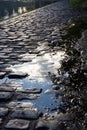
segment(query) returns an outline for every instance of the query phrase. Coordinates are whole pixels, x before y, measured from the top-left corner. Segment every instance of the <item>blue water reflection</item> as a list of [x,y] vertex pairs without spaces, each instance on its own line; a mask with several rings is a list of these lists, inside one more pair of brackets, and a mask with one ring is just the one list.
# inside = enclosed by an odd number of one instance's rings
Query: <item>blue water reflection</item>
[[[28,53],[22,55],[22,57],[27,58],[31,57],[30,56],[33,57],[32,61],[30,62],[25,63],[17,65],[12,66],[9,68],[7,68],[12,70],[12,72],[18,73],[16,72],[28,73],[29,76],[27,78],[21,79],[17,79],[19,80],[15,79],[11,80],[7,79],[7,81],[13,81],[22,85],[18,87],[17,86],[17,90],[32,88],[42,88],[42,93],[41,93],[39,98],[35,100],[32,100],[32,101],[35,105],[37,107],[43,112],[50,112],[58,107],[61,101],[60,99],[56,98],[55,93],[46,94],[45,91],[49,89],[49,90],[52,89],[53,85],[53,84],[49,76],[49,72],[56,74],[54,75],[58,74],[57,71],[57,69],[61,67],[61,65],[60,61],[64,59],[65,55],[65,52],[61,51],[59,51],[55,53],[54,52],[46,53],[42,56],[39,56],[35,57],[34,54],[28,54]],[[27,99],[24,99],[20,101],[24,102],[29,102],[29,100]]]

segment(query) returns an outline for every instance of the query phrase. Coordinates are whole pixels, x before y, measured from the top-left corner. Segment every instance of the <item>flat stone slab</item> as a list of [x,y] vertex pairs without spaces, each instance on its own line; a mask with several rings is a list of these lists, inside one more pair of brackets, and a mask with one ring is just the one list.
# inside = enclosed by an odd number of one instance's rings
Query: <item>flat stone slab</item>
[[56,120],[60,122],[66,121],[70,121],[75,120],[75,113],[73,112],[59,113],[55,112],[48,115],[50,116],[48,118],[52,120]]
[[10,73],[8,76],[8,78],[13,79],[20,79],[25,78],[29,75],[26,73],[18,72],[16,73]]
[[27,130],[29,127],[30,121],[21,119],[13,119],[9,121],[5,126],[5,128],[9,129],[22,130]]
[[0,91],[7,92],[11,92],[15,91],[15,89],[11,87],[3,86],[4,85],[0,86]]
[[14,93],[8,92],[0,92],[0,100],[3,100],[1,101],[6,100],[11,99],[11,98],[13,94]]
[[0,107],[0,117],[6,116],[8,112],[8,108],[6,108]]
[[42,92],[42,88],[31,88],[25,89],[21,88],[20,90],[20,88],[15,91],[20,92],[26,93],[30,94],[28,93],[33,94],[38,94]]
[[18,118],[31,119],[37,119],[39,117],[40,113],[37,108],[18,108],[14,109],[11,115],[12,118]]
[[17,95],[17,99],[20,100],[26,99],[33,100],[34,100],[40,97],[40,94],[32,94],[22,93],[18,93]]
[[34,104],[31,102],[10,102],[10,103],[6,105],[10,108],[21,108],[19,109],[24,108],[30,108],[34,107]]
[[38,121],[36,126],[35,129],[36,130],[60,130],[58,127],[58,121],[56,120],[44,120],[42,119]]
[[0,72],[0,79],[3,79],[5,77],[6,73],[7,72]]
[[32,60],[28,58],[23,58],[18,60],[21,62],[32,62]]

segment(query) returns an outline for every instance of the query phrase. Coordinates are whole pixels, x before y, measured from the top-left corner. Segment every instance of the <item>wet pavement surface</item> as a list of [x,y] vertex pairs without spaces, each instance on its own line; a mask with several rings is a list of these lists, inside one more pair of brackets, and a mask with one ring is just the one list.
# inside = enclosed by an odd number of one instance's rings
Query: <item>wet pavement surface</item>
[[[58,73],[58,70],[61,66],[61,62],[67,55],[63,43],[60,47],[62,40],[61,36],[65,35],[67,33],[60,30],[67,25],[71,25],[72,21],[81,15],[83,16],[85,14],[78,11],[79,12],[74,12],[71,6],[67,2],[66,0],[58,1],[58,2],[36,10],[26,14],[4,21],[0,23],[0,130],[14,129],[21,130],[65,130],[65,126],[61,123],[67,120],[74,120],[74,113],[67,113],[60,112],[60,108],[62,109],[63,105],[64,105],[60,97],[61,91],[64,86],[60,86],[61,89],[56,89],[56,85],[52,81]],[[62,78],[68,77],[67,72]],[[54,75],[50,77],[50,74],[56,74]],[[74,126],[72,129],[73,130]]]

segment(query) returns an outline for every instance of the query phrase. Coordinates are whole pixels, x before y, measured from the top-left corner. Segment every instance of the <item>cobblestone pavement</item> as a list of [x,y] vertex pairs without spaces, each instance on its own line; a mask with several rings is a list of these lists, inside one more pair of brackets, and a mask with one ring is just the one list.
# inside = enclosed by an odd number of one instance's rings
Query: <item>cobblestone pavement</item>
[[[6,69],[11,65],[20,64],[27,62],[31,62],[32,60],[32,55],[39,56],[43,55],[43,53],[46,53],[54,51],[51,46],[48,49],[48,45],[52,45],[59,44],[61,40],[60,34],[62,33],[61,30],[66,24],[70,24],[73,18],[80,15],[80,13],[74,13],[72,9],[65,0],[59,0],[58,2],[36,10],[11,19],[5,21],[0,23],[0,77],[1,81],[6,77],[10,79],[19,78],[17,79],[28,77],[27,73],[12,73],[10,69]],[[62,125],[60,125],[61,121],[63,120],[63,121],[68,119],[73,115],[69,114],[61,114],[63,113],[58,114],[56,111],[51,114],[44,113],[44,114],[36,108],[32,102],[18,102],[18,99],[25,97],[29,98],[30,99],[38,97],[42,92],[42,88],[32,88],[25,90],[26,89],[19,90],[17,89],[20,85],[14,82],[7,82],[5,81],[0,83],[0,130],[14,129],[21,130],[64,130]],[[41,48],[44,44],[45,48],[45,51],[44,48],[41,50],[37,50],[38,46]],[[24,57],[28,52],[28,58]],[[55,49],[57,49],[58,50],[59,49],[55,47]]]

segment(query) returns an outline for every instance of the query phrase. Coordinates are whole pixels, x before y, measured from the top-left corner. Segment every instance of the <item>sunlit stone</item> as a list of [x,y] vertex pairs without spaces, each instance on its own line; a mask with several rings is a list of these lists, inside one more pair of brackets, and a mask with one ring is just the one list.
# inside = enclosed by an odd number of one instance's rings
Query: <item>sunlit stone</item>
[[8,129],[12,129],[23,130],[27,130],[29,126],[30,122],[30,121],[19,119],[13,119],[11,120],[7,123],[5,127]]
[[33,108],[35,107],[31,108],[20,108],[22,109],[18,108],[14,109],[11,115],[12,118],[19,118],[32,119],[37,119],[39,117],[40,113],[37,108]]
[[20,88],[15,91],[25,93],[32,94],[38,94],[42,92],[42,88],[28,88],[26,89]]
[[[48,74],[48,72],[51,72],[56,74],[57,73],[57,69],[61,67],[61,65],[60,61],[64,59],[65,55],[65,52],[61,51],[58,52],[57,52],[54,54],[53,52],[44,54],[43,56],[35,57],[36,58],[32,59],[32,62],[22,64],[18,65],[11,66],[10,68],[13,72],[17,73],[19,70],[19,72],[28,73],[28,74],[30,78],[30,79],[34,79],[38,81],[39,82],[46,82],[46,77]],[[25,55],[27,59],[27,56],[30,57],[28,56],[30,55]],[[31,56],[32,58],[32,55]]]
[[29,102],[10,102],[7,106],[10,108],[30,108],[34,107],[33,103]]

